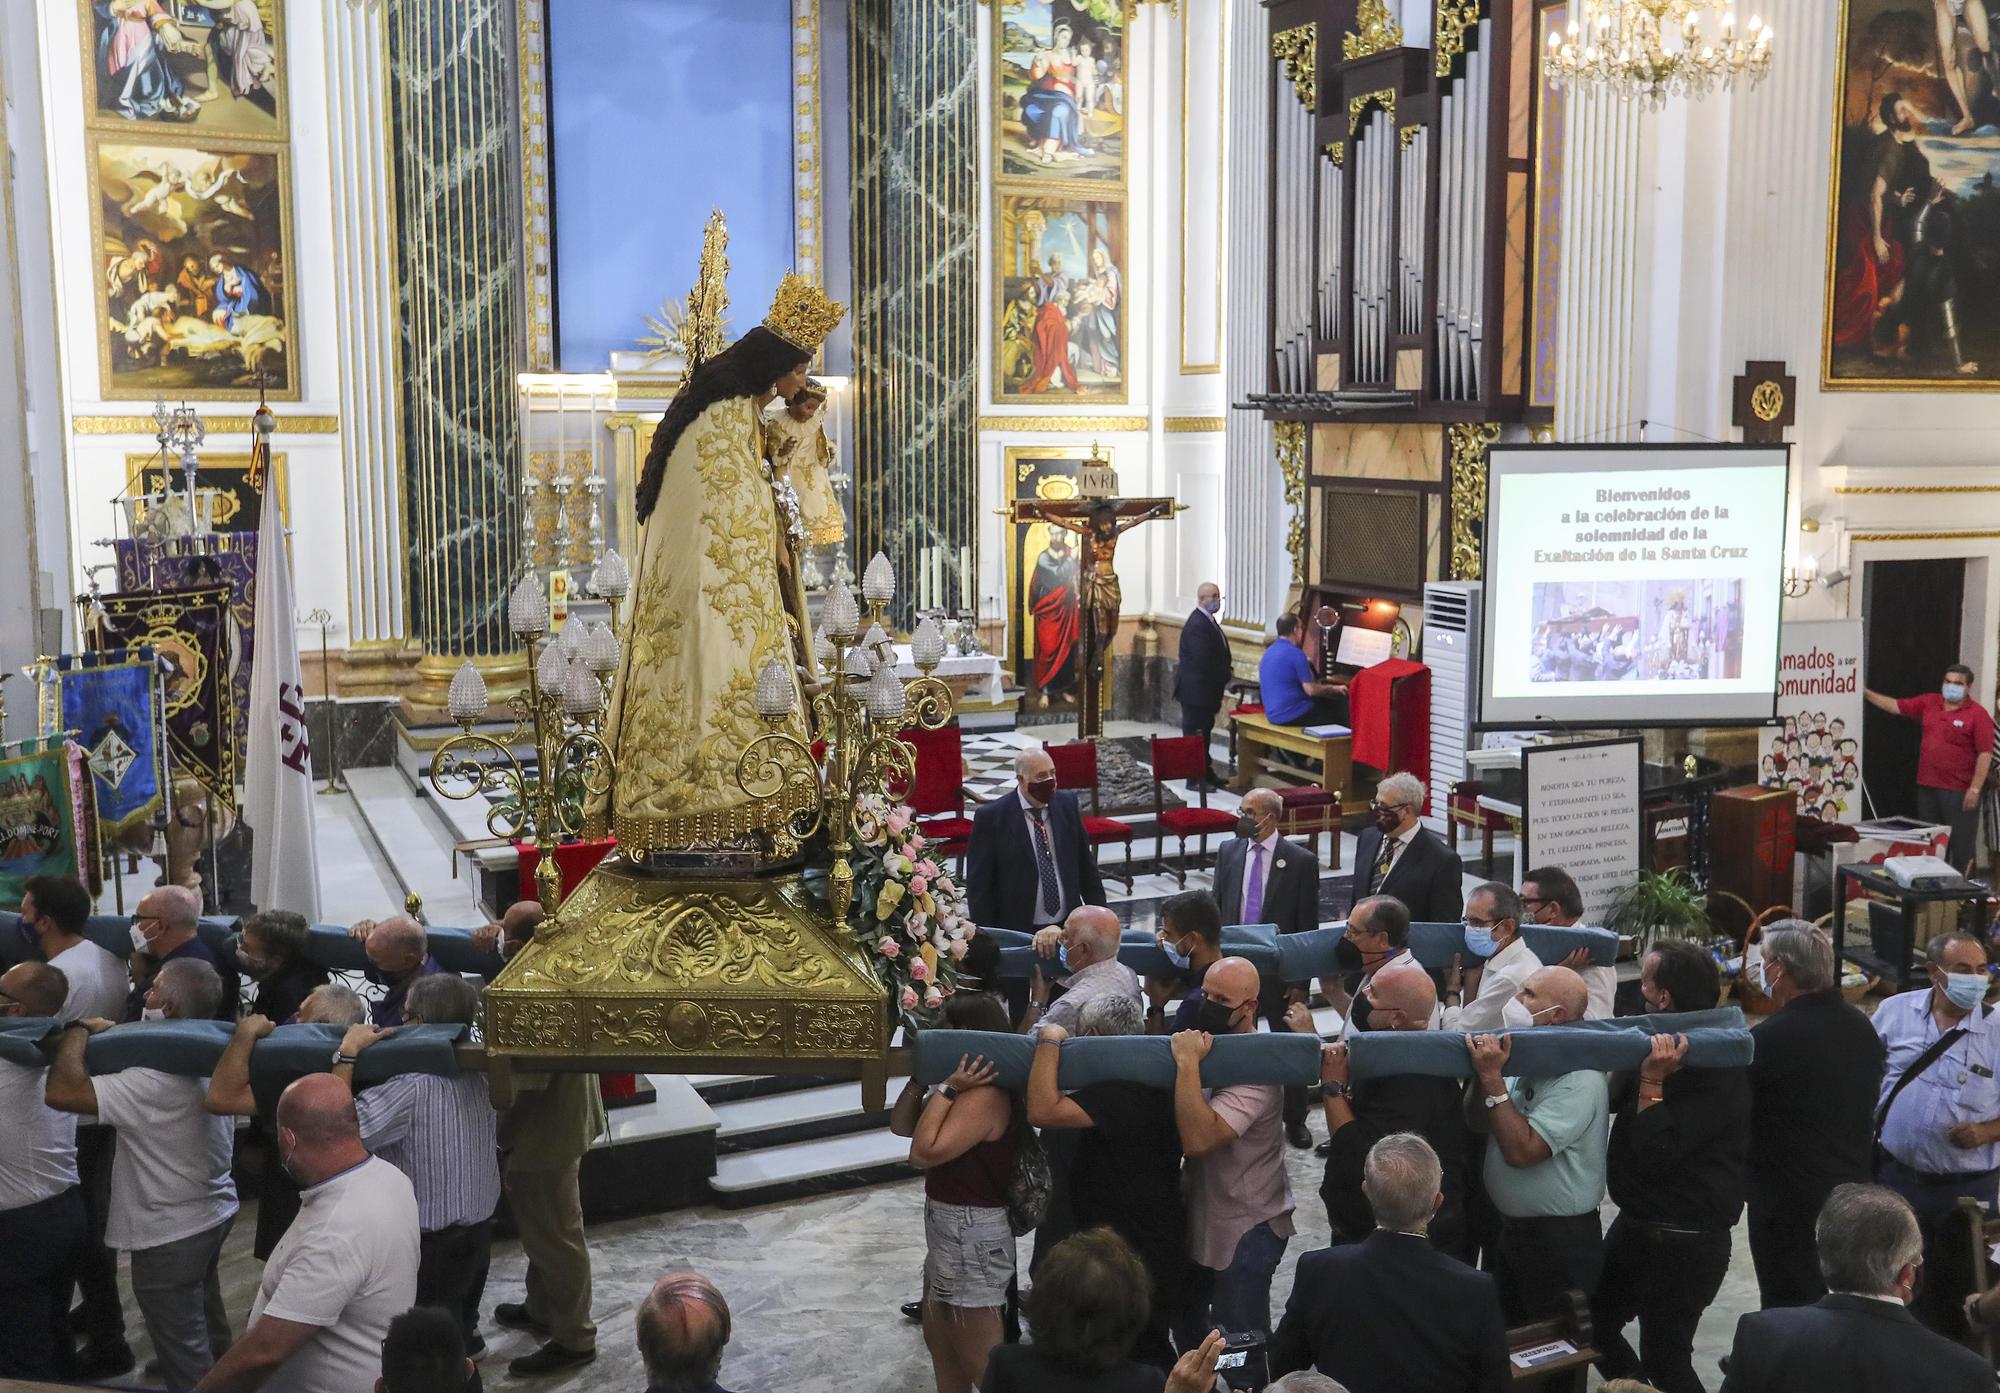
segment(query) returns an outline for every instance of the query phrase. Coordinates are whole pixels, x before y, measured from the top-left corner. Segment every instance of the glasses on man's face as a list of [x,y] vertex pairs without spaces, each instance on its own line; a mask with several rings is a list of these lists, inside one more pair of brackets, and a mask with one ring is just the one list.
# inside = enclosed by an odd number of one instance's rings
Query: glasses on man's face
[[1400,815],[1407,810],[1407,805],[1388,803],[1377,800],[1370,803],[1371,813],[1392,813]]

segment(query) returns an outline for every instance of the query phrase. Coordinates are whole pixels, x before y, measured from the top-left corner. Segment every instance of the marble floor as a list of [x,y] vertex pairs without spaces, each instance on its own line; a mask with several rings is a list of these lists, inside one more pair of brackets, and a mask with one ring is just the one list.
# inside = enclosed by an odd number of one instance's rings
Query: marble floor
[[[481,1369],[489,1388],[637,1391],[646,1385],[635,1344],[634,1312],[656,1276],[679,1267],[700,1270],[717,1283],[731,1304],[735,1332],[722,1371],[722,1383],[743,1393],[929,1393],[933,1386],[921,1332],[898,1316],[896,1306],[917,1294],[923,1250],[920,1183],[904,1182],[746,1210],[698,1209],[597,1226],[588,1233],[594,1267],[594,1314],[599,1326],[599,1359],[582,1370],[543,1380],[512,1380],[505,1361],[533,1347],[528,1335],[486,1327],[489,1350]],[[1727,1281],[1699,1330],[1696,1367],[1711,1389],[1720,1384],[1717,1362],[1729,1349],[1738,1315],[1757,1307],[1756,1288],[1744,1233],[1739,1225]],[[1299,1225],[1274,1286],[1274,1313],[1283,1309],[1299,1253],[1326,1243],[1329,1231],[1318,1191],[1322,1163],[1309,1152],[1287,1151]],[[231,1319],[240,1322],[249,1310],[261,1269],[249,1251],[255,1220],[246,1209],[225,1247],[222,1282]],[[497,1243],[486,1304],[522,1299],[524,1265],[517,1242]],[[142,1362],[148,1353],[130,1298],[126,1312]],[[1312,1129],[1323,1137],[1324,1121],[1315,1113]],[[136,1376],[119,1386],[146,1387]]]

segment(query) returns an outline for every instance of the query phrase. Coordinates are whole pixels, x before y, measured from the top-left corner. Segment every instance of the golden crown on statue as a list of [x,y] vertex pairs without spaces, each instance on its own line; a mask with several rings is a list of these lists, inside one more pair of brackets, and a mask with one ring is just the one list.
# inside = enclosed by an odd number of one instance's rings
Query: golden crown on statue
[[766,328],[802,351],[815,352],[844,316],[847,307],[830,299],[823,289],[795,273],[787,273],[780,283],[771,310],[763,324]]

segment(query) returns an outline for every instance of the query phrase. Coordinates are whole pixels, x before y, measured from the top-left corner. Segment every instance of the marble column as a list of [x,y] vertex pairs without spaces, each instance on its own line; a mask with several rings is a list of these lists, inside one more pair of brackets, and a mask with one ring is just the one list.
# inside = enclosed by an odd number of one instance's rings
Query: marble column
[[467,657],[502,668],[515,658],[504,604],[519,560],[515,373],[522,345],[516,47],[511,4],[501,0],[395,0],[387,7],[392,157],[396,211],[409,630],[427,649],[419,669],[431,689]]
[[332,4],[324,12],[333,199],[335,271],[343,312],[339,333],[341,409],[345,451],[343,478],[348,517],[364,523],[346,529],[349,590],[342,691],[396,686],[396,655],[408,633],[405,550],[397,312],[398,259],[389,114],[390,91],[386,16],[380,8]]
[[[1240,404],[1252,393],[1267,391],[1270,359],[1267,235],[1270,219],[1269,147],[1274,75],[1268,12],[1260,5],[1237,0],[1229,6],[1227,90],[1230,96],[1226,142],[1225,377],[1227,403]],[[1224,599],[1226,621],[1261,630],[1283,602],[1292,570],[1280,504],[1283,487],[1273,426],[1258,413],[1230,409],[1226,414],[1224,477]]]
[[990,21],[990,11],[967,0],[944,6],[929,0],[879,0],[851,9],[852,208],[856,557],[857,570],[877,549],[887,553],[901,581],[893,615],[901,626],[910,623],[919,558],[931,547],[945,548],[948,595],[956,595],[959,552],[978,545],[974,434],[978,359],[978,24]]

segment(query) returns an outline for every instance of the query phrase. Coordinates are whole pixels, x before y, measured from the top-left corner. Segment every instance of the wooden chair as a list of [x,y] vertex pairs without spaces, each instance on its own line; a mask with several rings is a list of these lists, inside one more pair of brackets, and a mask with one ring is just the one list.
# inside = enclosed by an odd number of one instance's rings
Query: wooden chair
[[[1594,1329],[1586,1294],[1573,1290],[1566,1293],[1570,1308],[1564,1315],[1507,1331],[1512,1389],[1538,1389],[1553,1393],[1584,1393],[1590,1368],[1600,1353],[1592,1347]],[[1558,1342],[1572,1346],[1574,1350],[1524,1367],[1519,1359]]]
[[1093,849],[1106,844],[1124,843],[1126,851],[1125,868],[1122,874],[1112,873],[1125,884],[1128,894],[1135,886],[1135,873],[1132,856],[1133,830],[1129,823],[1101,816],[1097,745],[1090,741],[1077,741],[1066,744],[1044,747],[1054,765],[1058,788],[1076,791],[1088,790],[1089,799],[1088,810],[1082,818],[1086,840]]
[[[1206,857],[1209,836],[1232,834],[1237,824],[1237,814],[1209,808],[1206,779],[1208,754],[1201,736],[1151,737],[1151,766],[1156,824],[1161,848],[1155,859],[1163,870],[1168,869],[1163,847],[1166,835],[1176,836],[1179,846],[1179,861],[1171,871],[1180,887],[1185,889],[1186,842],[1190,836],[1198,838],[1199,855]],[[1164,806],[1163,783],[1170,780],[1186,780],[1198,798],[1197,806],[1168,809]]]
[[958,861],[960,872],[974,823],[965,815],[961,732],[954,723],[933,731],[914,726],[899,732],[899,738],[913,749],[915,756],[915,777],[903,798],[917,816],[917,829],[930,841],[937,856]]

